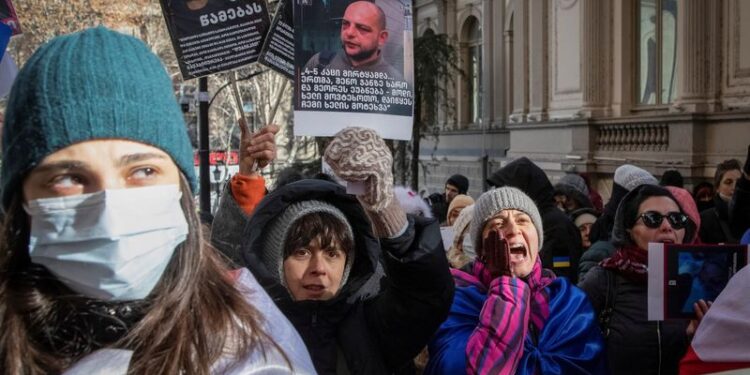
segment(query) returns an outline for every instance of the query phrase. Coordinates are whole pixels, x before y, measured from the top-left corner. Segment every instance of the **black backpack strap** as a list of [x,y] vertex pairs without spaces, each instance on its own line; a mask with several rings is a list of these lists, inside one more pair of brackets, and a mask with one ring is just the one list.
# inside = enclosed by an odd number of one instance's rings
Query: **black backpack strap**
[[616,289],[616,276],[611,270],[605,270],[606,286],[605,301],[604,306],[599,315],[599,323],[602,334],[605,339],[610,335],[610,321],[612,316],[615,303]]

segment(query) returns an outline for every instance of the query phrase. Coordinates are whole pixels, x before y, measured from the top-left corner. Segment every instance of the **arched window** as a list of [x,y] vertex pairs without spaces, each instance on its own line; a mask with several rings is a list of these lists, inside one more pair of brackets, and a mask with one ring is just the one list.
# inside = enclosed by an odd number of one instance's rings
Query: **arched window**
[[482,90],[482,78],[481,74],[482,68],[482,32],[481,25],[475,16],[471,16],[466,19],[462,28],[461,38],[462,62],[462,69],[465,75],[462,86],[462,92],[461,119],[464,124],[479,124],[481,120],[482,114],[481,96]]

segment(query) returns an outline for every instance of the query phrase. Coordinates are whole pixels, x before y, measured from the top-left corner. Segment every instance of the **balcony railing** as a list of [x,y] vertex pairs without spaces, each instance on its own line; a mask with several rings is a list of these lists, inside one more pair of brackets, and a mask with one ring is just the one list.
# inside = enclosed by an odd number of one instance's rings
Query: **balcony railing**
[[598,134],[596,142],[598,150],[605,151],[667,151],[669,144],[669,126],[665,123],[645,123],[641,124],[623,124],[603,125],[598,127]]

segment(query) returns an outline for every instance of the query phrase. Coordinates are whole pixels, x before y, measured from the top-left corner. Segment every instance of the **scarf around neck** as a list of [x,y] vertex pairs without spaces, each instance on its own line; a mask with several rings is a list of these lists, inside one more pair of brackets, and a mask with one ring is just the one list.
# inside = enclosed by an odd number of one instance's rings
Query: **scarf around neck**
[[648,260],[647,251],[641,249],[633,245],[625,245],[617,250],[612,256],[601,261],[599,265],[606,269],[610,269],[639,284],[645,284],[647,281],[647,266]]
[[[531,290],[531,312],[530,316],[531,322],[539,331],[543,328],[549,316],[549,294],[546,289],[554,280],[557,277],[549,270],[543,269],[539,258],[537,258],[530,274],[521,279],[528,285]],[[450,269],[457,287],[476,286],[481,292],[486,293],[491,285],[492,277],[488,269],[483,262],[476,260],[474,262],[466,265],[462,270]]]

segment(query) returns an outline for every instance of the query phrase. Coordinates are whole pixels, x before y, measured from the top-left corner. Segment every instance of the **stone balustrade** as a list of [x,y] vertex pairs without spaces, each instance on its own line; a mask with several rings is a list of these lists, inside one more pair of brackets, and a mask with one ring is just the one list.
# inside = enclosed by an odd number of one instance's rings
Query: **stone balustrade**
[[598,132],[596,140],[597,149],[601,151],[667,151],[669,144],[669,126],[665,123],[645,123],[641,124],[625,124],[603,125],[598,127]]

